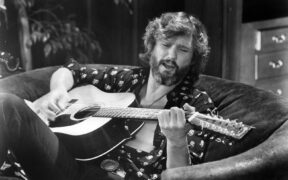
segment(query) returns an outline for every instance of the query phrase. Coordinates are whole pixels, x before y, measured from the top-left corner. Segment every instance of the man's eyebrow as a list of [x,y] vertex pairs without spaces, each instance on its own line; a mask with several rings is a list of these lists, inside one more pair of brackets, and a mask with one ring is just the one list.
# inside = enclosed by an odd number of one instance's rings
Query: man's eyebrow
[[163,43],[167,43],[170,42],[168,43],[172,42],[167,39],[161,39],[160,42]]
[[192,49],[192,47],[180,44],[178,46],[179,48]]

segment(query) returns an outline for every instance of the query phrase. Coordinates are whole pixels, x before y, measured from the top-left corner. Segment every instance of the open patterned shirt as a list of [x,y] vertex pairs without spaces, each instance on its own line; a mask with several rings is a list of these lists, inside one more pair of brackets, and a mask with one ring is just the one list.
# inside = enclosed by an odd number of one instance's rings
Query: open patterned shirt
[[[119,163],[120,167],[115,172],[126,179],[159,179],[161,172],[166,169],[166,140],[164,136],[160,131],[159,125],[157,125],[154,135],[153,144],[156,148],[149,153],[136,149],[130,147],[123,144],[106,155],[103,159]],[[149,69],[140,67],[130,69],[108,66],[103,69],[96,69],[80,64],[73,60],[64,66],[72,71],[75,86],[91,84],[106,92],[133,92],[137,97],[143,85],[147,82],[149,74]],[[188,103],[196,108],[196,111],[204,113],[214,114],[216,109],[211,99],[206,92],[194,88],[195,78],[187,75],[180,84],[167,94],[167,103],[164,109],[168,109],[174,106],[181,107],[186,103]],[[204,160],[206,149],[210,140],[214,139],[214,137],[211,133],[203,131],[202,129],[189,126],[187,137],[188,142],[187,147],[189,151],[191,165],[202,163]],[[9,152],[7,161],[2,166],[0,170],[0,174],[17,176],[23,179],[28,179],[20,164],[15,161],[13,155]],[[130,120],[128,118],[125,123],[129,124]]]

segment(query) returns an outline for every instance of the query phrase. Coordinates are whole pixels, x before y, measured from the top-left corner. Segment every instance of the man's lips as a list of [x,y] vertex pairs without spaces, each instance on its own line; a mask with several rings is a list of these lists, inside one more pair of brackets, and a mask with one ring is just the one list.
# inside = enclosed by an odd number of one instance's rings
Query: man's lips
[[175,65],[170,63],[170,64],[165,63],[161,64],[167,69],[172,69],[176,68]]
[[178,68],[174,65],[173,64],[161,63],[159,67],[160,72],[164,73],[168,73],[168,74],[172,73],[173,74],[177,69]]

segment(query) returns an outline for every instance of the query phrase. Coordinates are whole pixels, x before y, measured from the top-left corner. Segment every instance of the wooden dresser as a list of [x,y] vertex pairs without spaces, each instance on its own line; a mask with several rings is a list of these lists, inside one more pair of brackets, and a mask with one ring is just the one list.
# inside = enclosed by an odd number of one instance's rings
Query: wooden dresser
[[288,0],[216,0],[186,0],[186,11],[192,14],[196,14],[206,27],[210,38],[211,52],[210,57],[205,74],[217,76],[235,81],[244,83],[273,92],[284,97],[288,97]]
[[288,17],[283,18],[279,18],[271,20],[260,21],[247,23],[242,24],[241,31],[241,38],[242,36],[240,52],[241,50],[241,59],[239,62],[238,77],[238,81],[252,85],[259,88],[267,90],[282,96],[288,98]]

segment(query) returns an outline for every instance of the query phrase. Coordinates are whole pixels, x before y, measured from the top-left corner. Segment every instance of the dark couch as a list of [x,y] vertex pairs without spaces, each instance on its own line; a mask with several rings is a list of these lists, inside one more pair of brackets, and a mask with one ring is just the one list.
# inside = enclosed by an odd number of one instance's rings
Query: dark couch
[[[188,179],[195,176],[201,177],[207,171],[217,174],[222,174],[226,179],[288,179],[288,126],[287,122],[288,116],[288,101],[281,97],[265,91],[243,84],[205,75],[201,75],[196,87],[207,92],[215,103],[218,108],[220,115],[226,118],[237,119],[247,124],[256,127],[241,140],[230,146],[215,142],[210,143],[205,159],[206,163],[202,165],[168,170],[169,176],[182,179]],[[33,101],[49,91],[49,81],[51,74],[59,67],[46,67],[48,68],[39,69],[11,76],[0,80],[0,92],[8,92],[13,93],[25,99]],[[103,68],[103,65],[89,65],[98,68]]]

